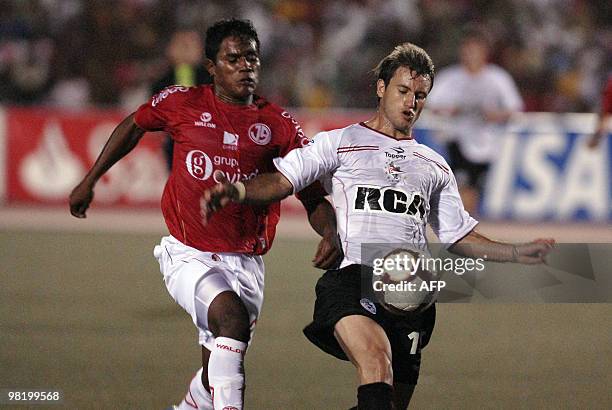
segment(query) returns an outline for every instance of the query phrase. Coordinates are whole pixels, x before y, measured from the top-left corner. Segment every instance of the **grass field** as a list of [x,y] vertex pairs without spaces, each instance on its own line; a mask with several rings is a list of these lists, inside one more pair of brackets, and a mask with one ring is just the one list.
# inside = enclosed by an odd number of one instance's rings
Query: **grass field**
[[[41,232],[17,230],[0,232],[0,388],[60,388],[65,395],[64,409],[161,409],[181,399],[201,357],[196,331],[188,316],[173,303],[165,289],[151,250],[160,237],[154,234],[142,234]],[[438,320],[430,346],[424,351],[420,383],[413,400],[413,408],[597,408],[612,409],[612,304],[553,304],[513,305],[443,304],[439,306]],[[315,242],[278,239],[271,254],[267,256],[266,300],[253,345],[246,358],[247,383],[246,404],[250,409],[347,409],[356,403],[353,366],[326,355],[307,342],[300,330],[311,318],[315,283],[319,274],[309,263]]]

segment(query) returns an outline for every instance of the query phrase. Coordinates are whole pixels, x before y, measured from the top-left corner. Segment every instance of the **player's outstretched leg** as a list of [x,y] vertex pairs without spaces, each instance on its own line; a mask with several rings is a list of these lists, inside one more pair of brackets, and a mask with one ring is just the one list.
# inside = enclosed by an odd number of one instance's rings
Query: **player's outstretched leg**
[[391,347],[387,336],[382,328],[373,320],[365,316],[357,315],[351,315],[342,318],[335,326],[334,334],[340,345],[351,361],[356,366],[360,382],[358,389],[358,410],[391,410],[393,398],[393,381]]
[[215,337],[214,346],[211,352],[208,367],[208,378],[215,409],[234,408],[239,410],[243,409],[244,387],[244,374],[243,359],[250,336],[249,317],[246,307],[235,292],[225,291],[216,296],[208,308],[208,326]]

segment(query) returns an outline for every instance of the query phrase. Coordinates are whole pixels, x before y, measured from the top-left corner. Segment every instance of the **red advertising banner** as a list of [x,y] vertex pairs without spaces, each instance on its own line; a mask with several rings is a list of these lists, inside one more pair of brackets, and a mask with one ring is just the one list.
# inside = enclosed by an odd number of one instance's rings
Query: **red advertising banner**
[[[122,114],[108,111],[64,112],[41,109],[24,109],[8,108],[6,112],[7,203],[56,204],[66,204],[70,191],[94,162],[113,130],[122,118]],[[157,206],[166,178],[166,172],[160,148],[161,138],[154,134],[144,136],[140,144],[125,158],[114,166],[96,185],[96,205],[106,205]]]
[[[6,202],[12,204],[66,205],[69,193],[95,161],[112,131],[125,115],[115,111],[98,111],[94,110],[73,112],[44,109],[7,108],[5,112],[6,158]],[[115,207],[119,206],[142,207],[158,207],[167,175],[161,147],[163,133],[147,133],[133,151],[112,167],[96,186],[94,206]],[[334,115],[312,112],[300,112],[296,115],[309,137],[322,130],[342,127],[356,121],[364,119],[363,115],[346,114]],[[302,212],[300,204],[294,198],[283,202],[283,212],[290,213]]]

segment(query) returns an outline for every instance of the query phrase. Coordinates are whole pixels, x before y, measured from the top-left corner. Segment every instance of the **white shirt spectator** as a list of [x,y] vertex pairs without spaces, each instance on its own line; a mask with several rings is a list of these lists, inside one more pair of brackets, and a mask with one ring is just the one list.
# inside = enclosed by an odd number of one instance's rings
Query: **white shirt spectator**
[[499,142],[504,130],[504,123],[488,122],[485,117],[485,111],[521,111],[523,107],[523,101],[513,80],[507,72],[496,65],[488,64],[476,74],[468,72],[462,65],[455,65],[442,70],[436,75],[435,84],[427,100],[428,108],[435,110],[450,110],[457,112],[448,125],[449,137],[457,142],[463,155],[470,161],[476,163],[485,163],[493,161],[499,151]]

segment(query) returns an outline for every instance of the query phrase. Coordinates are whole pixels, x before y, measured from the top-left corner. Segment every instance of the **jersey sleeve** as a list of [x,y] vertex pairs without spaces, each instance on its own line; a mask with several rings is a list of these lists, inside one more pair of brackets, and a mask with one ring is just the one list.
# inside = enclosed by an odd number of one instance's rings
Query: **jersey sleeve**
[[321,132],[314,137],[307,146],[290,151],[286,156],[274,159],[274,164],[278,170],[288,179],[294,188],[293,193],[298,192],[311,184],[324,175],[333,172],[339,165],[339,159],[337,151],[340,141],[341,135],[336,133]]
[[465,236],[476,226],[478,222],[468,214],[463,205],[454,175],[450,171],[442,182],[442,187],[432,194],[430,201],[430,211],[428,221],[434,232],[442,244],[447,247],[453,244]]
[[180,95],[184,95],[189,89],[188,87],[178,86],[172,86],[166,88],[152,97],[149,102],[142,104],[136,111],[134,119],[135,123],[142,129],[149,131],[158,131],[165,130],[169,123],[169,119],[176,108],[180,103]]
[[283,117],[286,137],[280,148],[280,156],[283,157],[293,150],[307,145],[311,141],[306,136],[302,129],[301,125],[286,111],[282,111],[281,116]]
[[501,88],[499,95],[501,99],[502,108],[513,111],[522,111],[524,107],[523,101],[519,91],[514,81],[508,72],[504,71],[500,73],[500,77],[499,84]]

